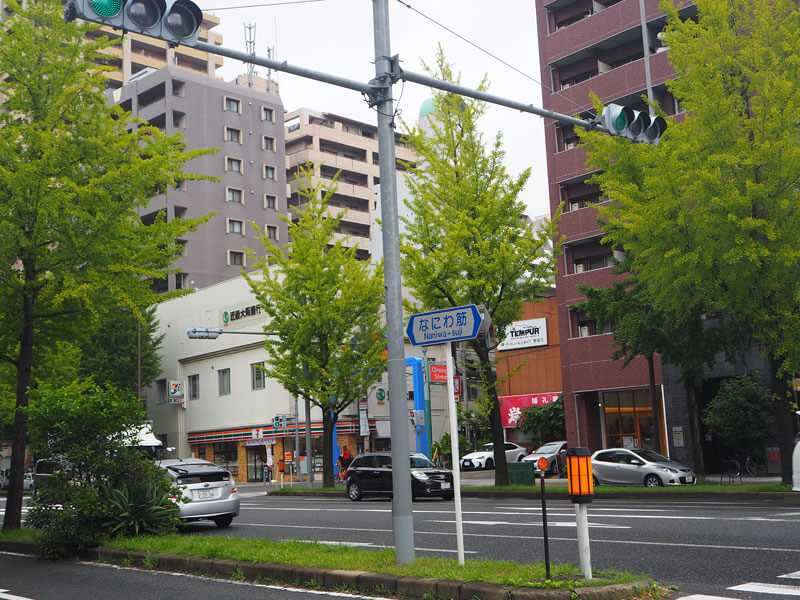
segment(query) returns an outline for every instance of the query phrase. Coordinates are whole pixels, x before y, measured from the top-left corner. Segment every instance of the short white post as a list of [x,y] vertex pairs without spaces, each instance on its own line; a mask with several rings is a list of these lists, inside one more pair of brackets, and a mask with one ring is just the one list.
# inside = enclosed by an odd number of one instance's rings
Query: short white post
[[575,509],[576,517],[577,534],[580,568],[585,579],[592,579],[592,575],[589,538],[588,529],[588,516],[586,504],[579,503],[574,505]]

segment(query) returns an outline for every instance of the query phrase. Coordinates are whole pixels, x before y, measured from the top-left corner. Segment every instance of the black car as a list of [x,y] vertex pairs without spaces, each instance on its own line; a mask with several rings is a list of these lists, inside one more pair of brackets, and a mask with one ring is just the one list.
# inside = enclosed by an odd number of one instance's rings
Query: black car
[[[351,500],[356,501],[367,495],[392,497],[392,453],[362,453],[355,458],[347,471],[346,484],[348,495]],[[440,496],[444,499],[454,498],[453,481],[453,473],[449,470],[437,468],[424,454],[412,453],[410,458],[412,493],[412,499],[419,497]]]

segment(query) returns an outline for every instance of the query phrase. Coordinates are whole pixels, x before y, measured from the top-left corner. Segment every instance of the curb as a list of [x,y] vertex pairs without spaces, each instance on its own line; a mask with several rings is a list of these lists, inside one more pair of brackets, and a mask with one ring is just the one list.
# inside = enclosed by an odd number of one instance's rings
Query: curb
[[[430,598],[432,593],[439,600],[575,600],[625,600],[652,585],[652,581],[642,581],[629,585],[612,585],[574,588],[575,597],[566,589],[545,589],[529,587],[516,587],[477,581],[465,581],[415,577],[371,572],[268,563],[199,558],[189,556],[108,549],[88,549],[79,556],[82,560],[119,564],[159,571],[190,573],[228,579],[271,582],[340,591],[344,588],[361,592],[384,595],[388,594],[417,599]],[[25,554],[35,554],[35,543],[26,541],[0,540],[0,550]]]

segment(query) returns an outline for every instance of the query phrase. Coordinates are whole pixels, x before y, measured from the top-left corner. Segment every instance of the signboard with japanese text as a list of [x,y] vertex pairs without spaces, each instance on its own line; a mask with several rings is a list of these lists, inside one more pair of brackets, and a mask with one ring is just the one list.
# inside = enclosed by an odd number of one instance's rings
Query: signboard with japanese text
[[529,347],[544,346],[548,345],[547,330],[547,323],[546,318],[537,318],[520,321],[516,321],[507,327],[505,337],[497,346],[497,351],[503,351]]
[[543,406],[558,401],[560,393],[555,391],[555,393],[533,394],[509,396],[503,396],[498,398],[501,408],[501,419],[502,427],[506,428],[511,427],[516,427],[522,415],[522,409],[534,406]]
[[412,345],[426,345],[472,339],[477,336],[482,320],[479,310],[474,304],[411,315],[406,331]]
[[264,319],[260,304],[255,303],[249,304],[245,303],[220,310],[219,321],[222,327],[226,327],[237,328],[256,319]]

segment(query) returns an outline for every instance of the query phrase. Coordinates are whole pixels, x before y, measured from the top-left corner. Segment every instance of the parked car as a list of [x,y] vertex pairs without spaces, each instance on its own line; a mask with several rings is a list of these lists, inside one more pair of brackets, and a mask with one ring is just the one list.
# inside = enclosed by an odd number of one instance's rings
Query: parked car
[[9,480],[9,469],[0,469],[0,489],[4,490],[8,489],[10,481]]
[[537,476],[559,475],[565,472],[566,460],[566,453],[568,445],[568,441],[557,441],[553,442],[549,442],[541,446],[532,453],[523,458],[523,462],[532,462],[537,463],[539,459],[543,457],[548,460],[547,472],[542,473],[537,465],[536,472]]
[[32,492],[35,491],[36,484],[33,473],[28,472],[24,473],[23,486],[23,490],[27,490]]
[[633,448],[612,448],[595,452],[591,458],[593,478],[595,485],[643,485],[649,487],[684,485],[696,485],[697,478],[692,469],[680,463],[671,460],[649,449]]
[[228,527],[240,511],[240,497],[231,474],[213,463],[200,459],[169,459],[156,462],[182,490],[182,494],[188,501],[178,498],[173,498],[179,508],[179,518],[184,522],[200,520],[212,520],[219,528]]
[[[469,453],[462,457],[460,462],[462,470],[483,469],[494,469],[494,463],[493,442],[482,445],[479,450]],[[507,462],[520,462],[527,453],[527,449],[512,442],[504,442],[505,452]]]
[[[353,460],[346,472],[346,487],[349,498],[356,502],[366,496],[382,496],[391,497],[393,492],[392,453],[362,453]],[[424,454],[412,453],[410,457],[412,500],[421,497],[440,496],[444,499],[452,499],[454,495],[452,470],[437,468]]]

